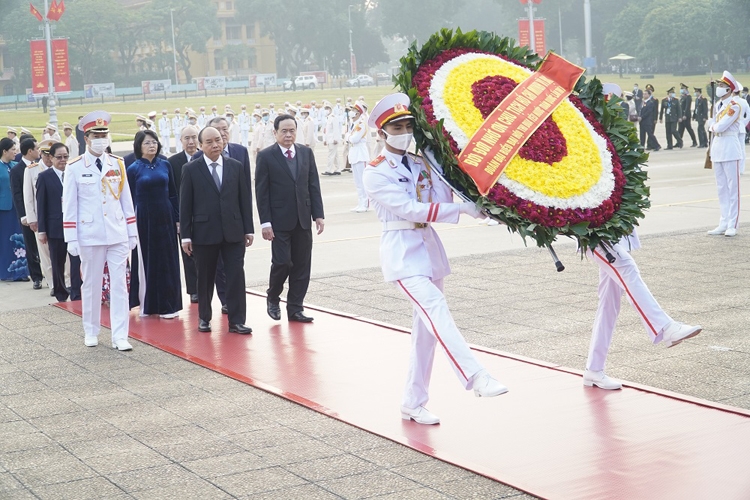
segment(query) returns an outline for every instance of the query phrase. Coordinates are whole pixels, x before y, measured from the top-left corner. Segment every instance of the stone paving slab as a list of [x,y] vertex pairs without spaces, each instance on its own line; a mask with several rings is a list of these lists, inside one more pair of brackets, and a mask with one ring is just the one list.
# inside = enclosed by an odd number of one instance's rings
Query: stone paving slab
[[[411,450],[205,369],[136,341],[133,352],[121,353],[102,345],[93,350],[82,346],[80,319],[48,306],[0,313],[0,498],[181,498],[312,498],[436,498],[532,498],[519,491]],[[634,312],[624,303],[607,368],[609,375],[750,410],[750,265],[744,233],[734,239],[712,238],[693,232],[644,237],[644,248],[635,253],[643,277],[667,312],[680,321],[702,323],[705,333],[670,350],[650,345]],[[446,280],[446,293],[459,327],[470,342],[582,370],[596,304],[597,267],[563,246],[558,251],[568,269],[556,274],[547,253],[535,248],[464,257],[451,261],[455,273]],[[383,282],[378,268],[315,276],[308,297],[310,303],[408,327],[412,321],[409,306],[394,287]],[[250,285],[262,290],[263,282]]]

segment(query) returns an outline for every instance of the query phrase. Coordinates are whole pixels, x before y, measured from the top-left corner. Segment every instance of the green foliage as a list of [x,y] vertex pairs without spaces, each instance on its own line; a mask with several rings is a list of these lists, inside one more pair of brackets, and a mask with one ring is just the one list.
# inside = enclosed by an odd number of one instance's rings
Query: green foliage
[[649,189],[646,185],[647,173],[641,168],[649,158],[640,145],[634,125],[624,117],[617,99],[605,103],[600,82],[596,77],[587,83],[584,76],[578,81],[574,92],[588,108],[594,111],[598,121],[603,125],[618,154],[626,180],[621,207],[609,221],[596,228],[589,228],[587,223],[559,228],[540,226],[519,215],[514,209],[498,206],[479,194],[472,179],[461,170],[447,140],[443,135],[442,120],[435,127],[429,124],[421,105],[422,101],[412,83],[412,78],[422,63],[433,58],[445,50],[456,47],[467,47],[502,55],[528,68],[536,70],[541,62],[539,57],[525,48],[517,47],[512,39],[499,37],[491,33],[475,31],[464,33],[459,29],[455,31],[443,29],[429,38],[421,48],[414,42],[401,60],[400,72],[393,78],[396,86],[411,98],[411,111],[416,118],[415,138],[418,149],[431,148],[451,184],[490,212],[493,217],[507,225],[510,230],[521,235],[524,240],[528,237],[534,240],[538,246],[550,246],[559,235],[568,236],[577,240],[582,248],[595,248],[602,242],[615,242],[631,232],[650,204],[648,199]]

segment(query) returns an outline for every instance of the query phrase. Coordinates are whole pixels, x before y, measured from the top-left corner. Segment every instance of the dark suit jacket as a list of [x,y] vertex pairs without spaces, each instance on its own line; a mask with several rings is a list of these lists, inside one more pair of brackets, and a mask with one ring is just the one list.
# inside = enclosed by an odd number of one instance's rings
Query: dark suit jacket
[[27,167],[26,163],[21,160],[10,169],[10,183],[14,207],[19,219],[26,216],[23,193],[23,186],[24,172]]
[[[670,98],[668,97],[661,100],[661,108],[659,114],[659,119],[663,119],[667,122],[676,122],[681,116],[680,101],[676,98]],[[666,111],[669,110],[669,113]]]
[[682,95],[680,98],[680,109],[681,113],[680,117],[684,119],[683,121],[690,121],[691,119],[692,97],[689,95]]
[[[227,147],[229,157],[238,161],[242,164],[246,171],[246,177],[248,184],[248,189],[252,192],[252,179],[250,162],[247,148],[239,144],[233,143],[229,143]],[[203,152],[199,149],[192,157],[193,160],[203,157]]]
[[696,98],[694,111],[693,118],[698,121],[706,121],[708,118],[708,103],[706,97],[700,97]]
[[641,110],[641,123],[644,125],[648,124],[649,125],[653,124],[657,118],[657,101],[652,97],[649,101],[645,101]]
[[244,241],[244,235],[254,233],[252,214],[252,198],[247,186],[244,169],[238,161],[224,156],[221,193],[217,188],[204,158],[191,161],[183,166],[180,194],[180,230],[182,239],[191,239],[193,244],[202,245],[220,244],[225,241],[234,243]]
[[39,174],[37,181],[37,199],[38,231],[41,233],[46,233],[48,238],[64,238],[62,218],[62,197],[63,185],[53,167],[46,170]]
[[[179,197],[181,183],[181,178],[183,170],[183,166],[188,162],[187,156],[184,152],[180,152],[173,155],[169,157],[168,161],[171,166],[176,189]],[[203,158],[200,155],[199,158]]]
[[296,179],[292,177],[292,173],[278,144],[273,144],[257,154],[255,177],[257,206],[261,223],[270,222],[274,230],[283,231],[292,231],[298,222],[303,229],[310,229],[312,220],[324,217],[323,205],[317,168],[312,149],[300,144],[295,144],[295,148],[298,167]]

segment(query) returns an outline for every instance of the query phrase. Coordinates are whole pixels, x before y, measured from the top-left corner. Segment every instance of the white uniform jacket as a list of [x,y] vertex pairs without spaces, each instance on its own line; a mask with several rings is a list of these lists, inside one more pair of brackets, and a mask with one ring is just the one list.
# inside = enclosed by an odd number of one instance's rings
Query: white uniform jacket
[[735,100],[741,107],[740,120],[740,128],[739,133],[741,136],[747,133],[746,127],[750,121],[750,104],[748,104],[747,100],[738,96]]
[[338,118],[334,113],[330,113],[326,119],[323,132],[323,140],[329,144],[331,144],[335,141],[340,142],[342,138],[341,124]]
[[169,137],[171,134],[171,123],[169,118],[165,116],[161,117],[158,124],[159,132],[160,137]]
[[29,224],[38,222],[36,195],[37,189],[36,190],[38,176],[49,167],[40,162],[29,164],[24,171],[23,186],[23,196],[26,215],[26,222]]
[[[458,223],[460,203],[452,203],[452,193],[449,187],[439,180],[432,181],[430,171],[422,158],[414,155],[407,155],[411,172],[401,163],[401,156],[385,151],[383,155],[370,162],[363,174],[364,187],[383,226],[380,249],[381,266],[386,281],[393,281],[415,276],[427,276],[434,280],[441,279],[450,274],[450,266],[442,244],[436,232],[429,224],[433,222]],[[400,225],[406,226],[409,222],[425,224],[426,227],[396,229]]]
[[251,118],[249,114],[245,111],[244,111],[237,117],[239,125],[240,132],[249,132],[251,128]]
[[347,140],[350,145],[348,153],[348,160],[351,165],[358,162],[368,162],[370,159],[367,138],[369,132],[367,124],[361,116],[353,125],[352,129],[348,136]]
[[171,119],[172,129],[174,136],[179,139],[181,137],[181,133],[183,126],[183,121],[180,115],[176,115]]
[[110,245],[127,242],[129,237],[137,236],[136,219],[125,167],[121,158],[105,153],[100,158],[103,165],[101,173],[95,165],[96,157],[87,152],[71,161],[67,166],[64,174],[63,193],[63,223],[65,242],[76,241],[83,246]]
[[302,119],[300,133],[301,131],[301,140],[300,142],[311,148],[315,146],[316,142],[316,128],[314,120],[308,116],[309,117],[303,120]]
[[69,150],[69,154],[70,158],[76,158],[79,154],[79,145],[77,139],[74,134],[72,134],[66,138],[65,144]]
[[253,148],[257,150],[261,150],[275,143],[273,124],[271,121],[265,122],[262,120],[256,124],[254,131],[253,140],[252,139]]
[[714,118],[708,121],[708,128],[713,134],[710,153],[711,160],[714,162],[723,162],[740,160],[742,157],[742,151],[738,135],[740,131],[741,121],[740,117],[741,113],[741,107],[732,97],[724,101],[720,101],[715,104]]

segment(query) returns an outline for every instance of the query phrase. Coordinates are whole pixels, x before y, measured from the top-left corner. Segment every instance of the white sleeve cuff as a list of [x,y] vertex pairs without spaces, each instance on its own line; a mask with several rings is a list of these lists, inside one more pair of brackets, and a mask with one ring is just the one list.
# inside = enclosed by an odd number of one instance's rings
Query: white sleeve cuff
[[262,223],[261,226],[262,229],[269,228],[273,227],[271,222],[265,222],[267,223]]
[[191,243],[191,239],[187,238],[188,239],[182,239],[181,242],[182,244],[187,243]]

